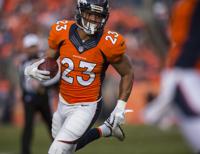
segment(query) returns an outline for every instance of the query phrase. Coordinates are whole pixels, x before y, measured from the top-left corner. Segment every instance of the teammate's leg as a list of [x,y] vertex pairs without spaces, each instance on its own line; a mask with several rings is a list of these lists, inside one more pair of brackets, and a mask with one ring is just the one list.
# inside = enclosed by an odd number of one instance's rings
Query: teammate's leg
[[183,117],[181,122],[180,120],[179,126],[182,133],[185,138],[195,153],[196,152],[200,152],[200,132],[199,134],[200,126],[200,115],[199,117],[191,118],[189,118],[189,119],[185,117],[183,120]]
[[[183,135],[195,153],[196,152],[200,152],[200,132],[199,134],[200,126],[200,116],[198,112],[198,110],[193,110],[199,108],[195,105],[194,105],[193,101],[195,101],[199,102],[199,99],[194,99],[197,97],[191,97],[194,95],[190,95],[191,91],[188,92],[187,95],[182,91],[187,91],[187,89],[191,89],[189,83],[186,89],[184,86],[179,85],[177,88],[177,89],[175,97],[175,102],[179,112],[177,112],[178,118],[178,124],[181,131]],[[192,83],[191,81],[190,84]]]

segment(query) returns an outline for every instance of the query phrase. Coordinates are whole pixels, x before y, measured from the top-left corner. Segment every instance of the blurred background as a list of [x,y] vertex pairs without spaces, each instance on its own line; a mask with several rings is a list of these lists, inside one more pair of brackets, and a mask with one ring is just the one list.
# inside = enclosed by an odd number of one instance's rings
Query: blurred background
[[[132,92],[128,102],[128,108],[133,109],[134,113],[128,113],[126,117],[127,121],[126,125],[124,126],[127,137],[127,141],[120,143],[114,139],[102,140],[96,142],[79,152],[79,154],[91,153],[116,154],[120,153],[129,154],[188,154],[192,152],[183,139],[175,125],[169,128],[167,126],[162,129],[152,126],[145,126],[143,120],[141,113],[148,102],[152,100],[159,93],[160,77],[160,73],[164,65],[164,60],[169,47],[168,27],[171,10],[175,0],[115,0],[110,1],[111,9],[111,13],[107,25],[111,29],[120,33],[125,37],[127,44],[127,53],[130,57],[134,68],[135,80]],[[75,0],[0,0],[0,154],[18,154],[20,150],[20,136],[24,120],[20,86],[19,85],[19,69],[22,61],[26,54],[23,48],[23,38],[30,33],[35,33],[39,38],[39,50],[41,56],[48,47],[47,39],[51,24],[62,19],[74,19],[75,7]],[[119,77],[113,69],[109,67],[106,78],[103,91],[104,101],[105,101],[99,122],[102,122],[107,117],[113,108],[117,98],[118,91],[113,91],[118,85],[119,81]],[[42,154],[46,153],[50,143],[48,135],[39,115],[35,120],[35,125],[33,145],[32,149],[34,154]],[[50,100],[52,111],[54,110],[57,102],[57,93],[54,88],[50,93]]]

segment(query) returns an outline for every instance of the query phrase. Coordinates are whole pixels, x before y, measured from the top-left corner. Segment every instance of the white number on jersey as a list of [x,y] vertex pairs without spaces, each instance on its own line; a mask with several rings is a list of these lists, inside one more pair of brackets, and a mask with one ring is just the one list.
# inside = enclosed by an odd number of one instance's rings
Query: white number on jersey
[[56,31],[66,30],[67,29],[67,25],[68,21],[59,21],[55,24],[57,24],[56,29]]
[[[83,77],[79,76],[77,76],[77,80],[79,84],[83,86],[87,86],[91,84],[94,80],[96,75],[94,74],[96,73],[92,72],[96,65],[96,64],[83,61],[80,61],[79,67],[82,68],[87,68],[87,70],[82,73],[85,74],[89,76],[89,79],[88,80],[84,80]],[[68,58],[64,58],[61,62],[63,65],[68,64],[68,67],[63,71],[62,75],[62,79],[71,84],[73,83],[74,79],[74,78],[69,76],[68,74],[72,71],[74,70],[74,64],[72,60]]]
[[72,60],[68,58],[64,58],[61,63],[64,65],[64,64],[68,64],[68,68],[65,69],[62,74],[62,79],[63,79],[67,82],[72,84],[73,82],[73,78],[69,76],[67,76],[69,72],[70,73],[74,68],[74,64]]
[[104,38],[107,40],[110,40],[114,46],[115,42],[116,44],[117,38],[119,35],[117,32],[108,31],[108,35]]

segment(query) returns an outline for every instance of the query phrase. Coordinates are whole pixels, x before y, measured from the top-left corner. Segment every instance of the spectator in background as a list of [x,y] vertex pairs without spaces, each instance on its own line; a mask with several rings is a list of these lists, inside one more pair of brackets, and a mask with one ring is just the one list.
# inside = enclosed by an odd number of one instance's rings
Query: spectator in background
[[170,29],[171,35],[171,48],[168,55],[167,60],[167,66],[162,74],[161,81],[161,90],[159,95],[156,99],[152,101],[152,105],[146,110],[145,115],[145,121],[148,123],[154,123],[158,122],[164,118],[161,117],[166,117],[166,115],[174,111],[177,119],[177,123],[182,133],[189,143],[194,151],[195,152],[200,153],[200,87],[200,46],[200,0],[178,0],[172,12],[171,25]]
[[33,128],[34,122],[34,118],[37,112],[40,112],[44,121],[47,126],[50,137],[51,135],[51,123],[52,115],[50,106],[49,101],[47,88],[41,85],[39,81],[25,77],[23,73],[24,67],[29,64],[33,62],[34,60],[39,58],[38,53],[39,49],[38,48],[39,39],[37,35],[33,34],[27,34],[23,39],[23,46],[27,56],[26,57],[21,68],[20,79],[22,91],[22,97],[24,109],[25,122],[23,130],[22,137],[21,154],[29,154],[31,153],[30,148],[32,137]]

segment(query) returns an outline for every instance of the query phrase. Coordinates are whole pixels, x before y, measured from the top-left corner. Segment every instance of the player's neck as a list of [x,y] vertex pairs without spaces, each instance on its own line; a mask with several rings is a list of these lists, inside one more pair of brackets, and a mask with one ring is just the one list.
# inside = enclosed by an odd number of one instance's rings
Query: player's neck
[[85,42],[86,41],[91,38],[90,36],[85,33],[82,29],[77,29],[77,31],[79,35],[79,36],[81,39],[81,40]]

